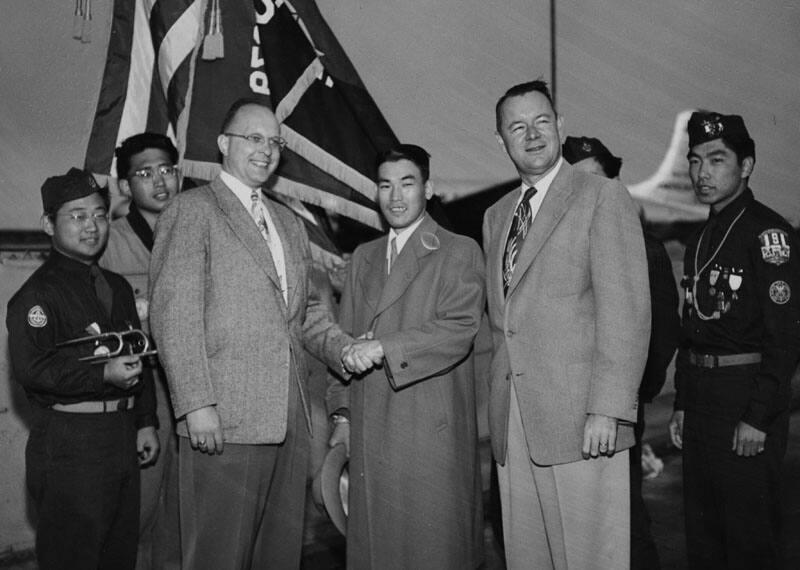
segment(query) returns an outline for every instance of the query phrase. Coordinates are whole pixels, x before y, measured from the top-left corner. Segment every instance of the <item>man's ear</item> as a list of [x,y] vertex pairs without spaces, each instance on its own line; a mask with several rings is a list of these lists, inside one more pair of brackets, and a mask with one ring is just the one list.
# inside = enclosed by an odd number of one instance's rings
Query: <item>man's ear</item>
[[498,132],[495,132],[495,137],[497,142],[499,146],[503,151],[507,153],[507,150],[504,142],[501,136]]
[[217,140],[217,142],[220,153],[224,156],[228,156],[228,149],[230,138],[222,134],[219,134]]
[[54,234],[54,225],[53,221],[50,216],[45,213],[43,213],[41,217],[40,222],[42,229],[47,235],[52,237]]
[[746,178],[750,176],[753,170],[754,166],[754,161],[753,157],[747,157],[743,158],[741,167],[742,171],[741,178]]
[[559,141],[565,141],[564,120],[563,115],[558,114],[556,122],[557,129],[559,136]]
[[426,181],[424,189],[425,189],[425,196],[426,200],[430,200],[433,196],[434,192],[434,187],[432,181],[429,179],[430,180]]
[[119,189],[121,195],[126,197],[130,199],[132,198],[129,181],[125,179],[117,179],[117,185]]

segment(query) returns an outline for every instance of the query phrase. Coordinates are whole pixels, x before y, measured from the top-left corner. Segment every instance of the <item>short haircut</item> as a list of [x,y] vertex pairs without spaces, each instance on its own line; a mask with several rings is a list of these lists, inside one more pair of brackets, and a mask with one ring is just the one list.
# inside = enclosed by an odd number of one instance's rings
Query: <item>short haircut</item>
[[238,99],[230,106],[223,119],[220,129],[220,135],[226,132],[230,126],[239,110],[246,106],[252,105],[266,108],[272,110],[270,105],[264,98],[250,97],[244,97]]
[[555,113],[557,113],[555,107],[552,97],[546,82],[539,77],[538,79],[516,85],[507,90],[505,94],[497,101],[495,110],[496,118],[496,128],[499,133],[501,126],[501,110],[503,105],[508,99],[524,95],[529,93],[536,92],[540,93],[546,97]]
[[428,181],[430,174],[430,154],[422,147],[412,144],[398,144],[378,154],[375,161],[375,170],[376,176],[381,165],[387,162],[396,162],[402,160],[408,160],[415,164],[421,172],[423,184]]
[[167,153],[172,164],[176,164],[178,160],[178,151],[170,138],[162,134],[150,132],[144,132],[130,137],[123,141],[119,147],[115,150],[117,161],[116,166],[117,178],[128,180],[131,161],[132,157],[141,152],[148,149],[160,149]]

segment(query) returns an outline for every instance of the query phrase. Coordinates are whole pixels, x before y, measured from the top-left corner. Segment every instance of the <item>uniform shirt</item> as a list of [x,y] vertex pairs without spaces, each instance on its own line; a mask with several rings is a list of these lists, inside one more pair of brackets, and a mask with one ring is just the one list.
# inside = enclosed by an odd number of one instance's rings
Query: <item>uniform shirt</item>
[[[684,409],[682,384],[688,367],[688,350],[701,354],[722,355],[744,353],[762,353],[762,361],[756,375],[749,405],[742,420],[760,429],[768,425],[774,416],[788,405],[788,387],[800,353],[800,254],[796,233],[781,216],[754,199],[752,192],[747,190],[717,214],[712,213],[705,227],[705,234],[698,246],[701,230],[690,239],[685,253],[683,286],[686,299],[683,309],[683,338],[676,369],[676,409]],[[702,315],[716,317],[706,320],[699,315],[694,300]],[[727,232],[727,237],[717,254],[713,256]],[[694,287],[695,271],[700,275]]]
[[95,347],[92,342],[58,348],[56,344],[87,335],[93,323],[103,332],[117,332],[140,327],[131,288],[122,276],[102,270],[113,292],[112,314],[109,318],[95,292],[88,265],[52,250],[47,260],[32,275],[8,303],[7,322],[10,358],[14,377],[24,388],[32,404],[45,408],[57,403],[65,404],[97,400],[112,400],[136,395],[137,428],[156,425],[152,377],[148,369],[144,367],[140,382],[130,389],[124,390],[103,381],[104,365],[78,361],[82,357],[92,355]]

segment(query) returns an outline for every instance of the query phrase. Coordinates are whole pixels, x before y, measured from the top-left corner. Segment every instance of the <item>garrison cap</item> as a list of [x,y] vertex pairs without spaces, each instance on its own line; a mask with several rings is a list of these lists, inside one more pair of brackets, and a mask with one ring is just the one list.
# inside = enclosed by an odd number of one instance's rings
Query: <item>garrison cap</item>
[[707,111],[694,111],[690,117],[687,128],[689,137],[689,148],[717,139],[721,139],[738,153],[755,158],[754,142],[751,138],[742,117],[738,115],[723,115],[719,113]]
[[622,164],[622,159],[613,155],[605,145],[598,138],[584,137],[577,137],[567,136],[562,146],[562,154],[565,160],[570,164],[574,164],[588,158],[595,158],[609,177],[613,178],[618,175]]
[[65,174],[48,178],[41,187],[41,193],[44,212],[54,212],[64,203],[81,198],[97,192],[105,197],[107,190],[99,186],[92,173],[73,167]]

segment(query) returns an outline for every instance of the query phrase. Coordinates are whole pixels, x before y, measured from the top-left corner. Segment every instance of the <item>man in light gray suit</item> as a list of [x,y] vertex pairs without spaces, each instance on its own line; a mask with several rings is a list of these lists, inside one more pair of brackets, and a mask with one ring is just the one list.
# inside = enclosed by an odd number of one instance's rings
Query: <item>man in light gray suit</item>
[[487,298],[493,342],[489,412],[493,451],[498,467],[507,563],[509,568],[627,568],[629,564],[629,504],[628,449],[634,442],[632,425],[636,420],[636,396],[647,353],[650,324],[650,307],[644,241],[636,210],[622,184],[573,169],[560,157],[563,120],[555,111],[547,85],[539,80],[512,87],[496,104],[497,138],[523,179],[520,190],[504,197],[485,213],[483,232],[487,264]]
[[352,364],[347,348],[353,340],[337,327],[309,280],[310,253],[308,238],[300,221],[286,208],[265,197],[260,191],[276,168],[285,141],[280,137],[280,127],[272,111],[257,100],[240,100],[228,112],[217,140],[222,157],[222,172],[210,184],[178,195],[158,218],[151,264],[151,326],[167,376],[178,429],[181,543],[184,567],[193,569],[298,568],[300,564],[310,425],[304,346],[332,367],[341,367],[343,355]]

